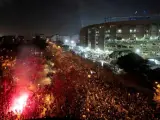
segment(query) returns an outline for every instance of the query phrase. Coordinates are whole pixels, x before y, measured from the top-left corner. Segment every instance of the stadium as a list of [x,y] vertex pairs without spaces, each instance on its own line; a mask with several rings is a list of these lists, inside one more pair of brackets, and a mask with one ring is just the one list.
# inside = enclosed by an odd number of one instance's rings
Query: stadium
[[106,22],[105,23],[90,25],[85,27],[80,30],[80,40],[81,46],[86,47],[93,49],[100,49],[105,51],[108,50],[114,51],[125,50],[131,50],[139,54],[145,58],[154,58],[158,56],[159,56],[160,46],[160,16],[155,15],[157,16],[142,16],[122,17],[118,17],[108,18]]

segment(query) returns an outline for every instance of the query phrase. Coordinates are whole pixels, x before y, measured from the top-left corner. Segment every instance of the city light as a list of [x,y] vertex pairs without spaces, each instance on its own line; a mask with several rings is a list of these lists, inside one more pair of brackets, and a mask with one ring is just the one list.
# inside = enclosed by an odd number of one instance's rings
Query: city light
[[136,49],[135,53],[136,52],[138,55],[140,53],[140,49]]
[[120,29],[119,28],[118,33],[122,33],[122,30]]
[[149,61],[151,61],[155,63],[156,65],[160,65],[160,61],[159,61],[155,59],[149,59]]
[[85,58],[88,58],[88,56],[89,55],[85,54]]
[[98,48],[94,51],[100,54],[101,52],[102,54],[102,50],[99,48]]
[[91,75],[89,73],[88,78],[91,78]]
[[87,46],[85,50],[87,51],[90,51],[90,48],[88,47]]
[[104,61],[101,61],[101,65],[103,68],[104,64]]
[[49,39],[47,37],[46,43],[50,42],[49,41]]
[[71,41],[72,44],[74,44],[74,41]]
[[67,39],[65,39],[65,43],[68,43],[70,41]]

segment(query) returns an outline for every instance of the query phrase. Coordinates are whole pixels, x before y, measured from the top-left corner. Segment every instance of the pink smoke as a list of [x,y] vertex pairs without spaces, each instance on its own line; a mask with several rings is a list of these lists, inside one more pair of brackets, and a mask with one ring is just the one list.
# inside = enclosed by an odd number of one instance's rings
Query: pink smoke
[[36,48],[32,47],[22,47],[16,61],[16,64],[13,69],[13,76],[15,87],[15,91],[12,96],[11,101],[10,111],[12,111],[16,114],[17,113],[21,114],[26,106],[28,98],[28,97],[33,94],[28,90],[28,86],[31,84],[34,84],[35,80],[40,76],[37,76],[37,72],[43,69],[40,69],[41,63],[40,63],[42,60],[34,55],[32,55],[36,52],[34,51],[38,52],[38,50]]

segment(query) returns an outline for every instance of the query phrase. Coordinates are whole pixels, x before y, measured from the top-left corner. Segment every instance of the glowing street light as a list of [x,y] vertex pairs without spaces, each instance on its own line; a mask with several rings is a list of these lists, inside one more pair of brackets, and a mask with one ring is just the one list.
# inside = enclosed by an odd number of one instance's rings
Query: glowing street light
[[101,61],[101,65],[103,68],[104,64],[104,61]]
[[88,78],[91,78],[91,75],[89,73]]
[[103,51],[99,48],[98,48],[94,51],[99,54],[103,53]]
[[136,49],[135,53],[136,52],[138,55],[140,53],[140,49]]
[[74,41],[71,41],[72,44],[74,44]]
[[65,43],[68,43],[68,39],[65,39]]
[[118,33],[122,33],[122,30],[120,29],[119,28]]
[[85,58],[88,58],[88,56],[89,55],[85,54]]
[[49,39],[47,37],[46,43],[50,42],[49,41]]
[[84,49],[87,51],[90,51],[90,48],[88,47]]

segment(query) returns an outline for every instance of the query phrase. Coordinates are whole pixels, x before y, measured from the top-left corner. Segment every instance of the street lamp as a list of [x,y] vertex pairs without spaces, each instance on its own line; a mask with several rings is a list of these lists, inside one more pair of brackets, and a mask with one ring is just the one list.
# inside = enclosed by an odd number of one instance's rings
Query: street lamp
[[101,65],[103,68],[104,64],[104,61],[101,61]]
[[85,58],[88,58],[88,56],[89,55],[85,54]]
[[138,55],[140,53],[140,49],[136,49],[135,53],[136,52]]
[[68,43],[68,39],[65,39],[65,43]]
[[74,44],[74,41],[71,41],[71,44]]

